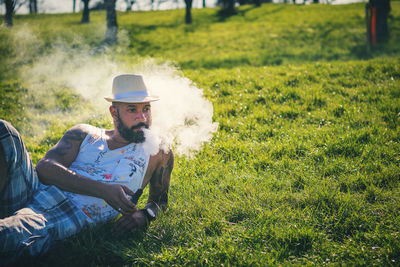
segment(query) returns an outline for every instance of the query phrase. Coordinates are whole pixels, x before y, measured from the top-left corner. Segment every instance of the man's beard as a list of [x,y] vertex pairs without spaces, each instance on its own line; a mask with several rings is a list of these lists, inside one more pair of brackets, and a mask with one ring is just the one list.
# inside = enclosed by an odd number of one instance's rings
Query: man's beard
[[120,117],[118,111],[117,120],[118,118],[118,123],[117,127],[118,131],[122,137],[130,143],[143,143],[145,140],[144,132],[142,131],[135,131],[133,130],[137,129],[141,127],[145,127],[147,130],[149,127],[149,125],[145,123],[141,122],[136,125],[135,125],[130,128],[125,125],[122,121]]

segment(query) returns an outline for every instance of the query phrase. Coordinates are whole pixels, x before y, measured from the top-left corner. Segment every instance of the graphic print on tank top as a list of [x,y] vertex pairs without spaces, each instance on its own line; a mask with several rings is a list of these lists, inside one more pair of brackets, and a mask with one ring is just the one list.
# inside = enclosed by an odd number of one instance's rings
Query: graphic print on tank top
[[[119,149],[111,150],[108,147],[105,134],[105,130],[97,128],[97,134],[88,135],[84,140],[81,145],[79,153],[75,161],[71,164],[70,169],[84,176],[100,182],[107,183],[126,185],[134,192],[141,187],[147,167],[149,161],[150,155],[144,151],[142,144],[130,144]],[[106,203],[103,199],[66,192],[65,195],[73,201],[88,217],[90,222],[104,221],[109,219],[118,215],[118,212]]]

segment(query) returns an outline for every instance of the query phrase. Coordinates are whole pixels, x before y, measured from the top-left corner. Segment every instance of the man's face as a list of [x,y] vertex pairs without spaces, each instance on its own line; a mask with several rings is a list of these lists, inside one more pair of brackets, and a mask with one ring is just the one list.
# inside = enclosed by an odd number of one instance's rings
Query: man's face
[[151,124],[151,108],[150,103],[114,103],[110,110],[113,116],[116,127],[120,135],[127,141],[131,143],[141,143],[145,141],[145,138],[143,130],[149,128]]

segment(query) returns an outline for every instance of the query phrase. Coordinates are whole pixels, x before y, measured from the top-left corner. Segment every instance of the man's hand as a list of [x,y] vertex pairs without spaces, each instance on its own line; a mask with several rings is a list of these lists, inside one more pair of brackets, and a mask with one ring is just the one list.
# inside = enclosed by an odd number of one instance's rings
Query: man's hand
[[145,228],[147,224],[147,219],[146,215],[143,210],[139,210],[130,215],[124,215],[118,219],[114,226],[112,230],[114,232],[120,233],[127,232],[132,232],[141,229]]
[[126,194],[133,196],[134,192],[124,185],[114,184],[106,184],[105,189],[103,193],[103,199],[112,207],[116,210],[120,212],[124,215],[132,215],[137,209],[136,205],[131,202],[127,197]]

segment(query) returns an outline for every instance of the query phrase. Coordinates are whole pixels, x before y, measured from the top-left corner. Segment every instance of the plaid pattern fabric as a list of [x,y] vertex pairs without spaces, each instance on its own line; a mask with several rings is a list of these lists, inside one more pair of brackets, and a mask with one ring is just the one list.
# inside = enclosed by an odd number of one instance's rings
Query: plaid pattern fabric
[[8,167],[8,181],[3,191],[0,196],[2,217],[0,217],[0,264],[7,264],[12,262],[22,255],[27,255],[34,256],[47,252],[54,240],[62,240],[82,230],[87,224],[87,216],[80,210],[55,186],[47,186],[40,183],[28,154],[17,131],[7,122],[0,120],[0,141],[4,150]]
[[48,186],[41,184],[35,195],[34,195],[32,203],[27,206],[36,212],[36,213],[41,214],[45,217],[47,221],[46,226],[49,228],[54,230],[53,237],[54,240],[62,240],[75,234],[82,230],[88,222],[88,217],[79,209],[65,196],[61,190],[54,186]]
[[5,187],[0,195],[0,219],[10,216],[18,210],[26,206],[28,202],[32,199],[33,194],[39,186],[38,178],[28,153],[25,148],[20,136],[16,129],[9,123],[3,120],[0,120],[0,141],[2,145],[8,167],[8,172],[7,176],[13,178],[7,180]]

